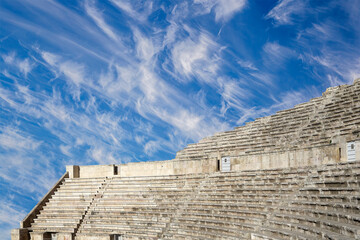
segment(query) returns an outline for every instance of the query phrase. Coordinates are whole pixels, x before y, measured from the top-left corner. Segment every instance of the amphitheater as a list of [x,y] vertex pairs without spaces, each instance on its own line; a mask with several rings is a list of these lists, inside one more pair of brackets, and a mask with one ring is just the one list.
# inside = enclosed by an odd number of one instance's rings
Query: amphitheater
[[55,185],[20,223],[20,228],[11,230],[11,240],[41,240],[45,239],[70,240],[171,239],[248,239],[256,240],[287,239],[360,239],[360,78],[352,84],[330,88],[321,96],[287,110],[280,111],[273,115],[257,119],[233,130],[219,133],[190,145],[178,152],[175,159],[164,161],[92,166],[67,166],[64,174]]

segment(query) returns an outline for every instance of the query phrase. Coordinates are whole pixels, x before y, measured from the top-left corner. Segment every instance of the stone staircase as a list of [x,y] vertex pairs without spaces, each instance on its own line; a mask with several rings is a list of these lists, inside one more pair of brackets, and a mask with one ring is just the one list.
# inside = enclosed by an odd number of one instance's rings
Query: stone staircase
[[104,182],[104,178],[97,178],[85,179],[73,178],[75,179],[66,178],[63,182],[51,197],[32,223],[30,230],[34,232],[50,232],[75,233],[77,228],[80,224],[82,219],[85,215],[88,208],[101,187],[102,183]]

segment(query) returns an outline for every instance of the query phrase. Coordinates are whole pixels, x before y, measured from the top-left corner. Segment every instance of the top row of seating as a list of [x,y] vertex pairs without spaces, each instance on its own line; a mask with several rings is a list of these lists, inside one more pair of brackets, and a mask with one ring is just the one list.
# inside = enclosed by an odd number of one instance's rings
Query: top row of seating
[[333,89],[322,96],[298,105],[291,109],[280,111],[274,115],[257,119],[233,130],[220,133],[205,138],[194,144],[190,144],[185,148],[177,153],[176,159],[181,160],[202,158],[213,152],[229,152],[234,151],[246,153],[255,151],[260,152],[283,150],[290,150],[296,148],[301,148],[328,145],[332,142],[333,137],[341,135],[350,135],[360,123],[360,80],[351,85],[344,85]]

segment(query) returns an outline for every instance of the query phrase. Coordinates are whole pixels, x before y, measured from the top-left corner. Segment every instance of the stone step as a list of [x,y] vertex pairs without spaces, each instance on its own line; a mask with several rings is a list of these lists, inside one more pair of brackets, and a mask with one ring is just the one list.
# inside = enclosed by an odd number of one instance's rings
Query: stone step
[[169,222],[170,218],[170,215],[163,214],[159,215],[158,213],[144,214],[136,214],[136,211],[131,214],[129,214],[129,212],[120,215],[110,214],[112,213],[106,214],[102,213],[98,214],[92,214],[86,215],[85,220],[97,221],[108,220],[118,220],[125,221],[129,220],[134,221],[139,221],[144,222],[148,221],[155,222]]
[[91,232],[97,233],[116,232],[120,232],[124,231],[129,232],[133,232],[139,230],[146,230],[147,233],[157,233],[161,232],[162,228],[161,227],[153,226],[147,226],[143,224],[138,224],[134,223],[134,225],[106,224],[95,224],[91,223],[93,224],[85,224],[80,227],[79,230],[80,233],[86,232],[87,229]]
[[286,235],[288,236],[295,233],[296,235],[301,234],[304,236],[300,239],[335,239],[350,240],[354,240],[354,238],[344,235],[340,234],[321,228],[314,226],[310,226],[299,223],[287,222],[272,220],[271,219],[268,223],[269,225],[272,229],[275,234],[276,232],[278,236]]
[[81,217],[83,213],[82,211],[74,214],[75,213],[70,213],[67,211],[63,211],[65,212],[57,212],[53,213],[49,212],[41,212],[41,214],[37,216],[37,217],[34,221],[38,219],[38,220],[42,220],[57,221],[57,219],[68,219],[77,222]]
[[244,225],[232,227],[225,227],[213,225],[194,224],[191,222],[181,221],[183,222],[175,222],[170,225],[170,229],[178,229],[179,232],[192,230],[193,232],[195,231],[202,235],[205,234],[211,234],[219,237],[220,235],[222,238],[229,239],[246,239],[250,236],[250,232],[256,231],[252,225]]
[[86,206],[82,205],[78,206],[74,205],[67,205],[53,206],[49,206],[45,205],[40,211],[40,212],[59,211],[69,211],[69,213],[74,212],[79,212],[86,208]]
[[167,232],[165,234],[163,239],[186,239],[184,240],[192,239],[205,240],[222,239],[233,240],[246,239],[250,239],[247,237],[251,234],[244,232],[239,232],[237,236],[230,235],[222,233],[216,233],[199,229],[195,229],[195,230],[188,228],[181,228],[181,226],[177,226],[177,228],[173,227]]
[[313,235],[309,235],[306,231],[300,230],[295,231],[295,230],[290,229],[282,228],[282,223],[277,224],[276,222],[272,222],[274,223],[269,226],[261,226],[258,232],[265,235],[270,237],[270,239],[292,239],[297,240],[320,239],[322,238],[314,237]]
[[34,223],[43,223],[41,224],[50,223],[68,223],[73,225],[78,223],[79,221],[77,219],[69,218],[36,218],[34,221]]
[[[137,237],[141,237],[139,239],[158,239],[159,231],[148,231],[148,229],[143,229],[146,231],[142,231],[142,229],[138,229],[134,230],[127,228],[110,228],[112,227],[106,228],[100,228],[92,227],[90,228],[79,228],[77,235],[78,236],[91,236],[90,239],[94,239],[94,235],[104,235],[108,237],[111,234],[119,234],[124,235],[126,239],[138,239]],[[136,238],[131,238],[131,237],[135,237]]]
[[340,211],[346,213],[351,213],[355,214],[360,213],[360,205],[356,203],[335,203],[323,202],[325,203],[319,202],[302,202],[292,201],[290,205],[290,206],[299,207],[304,207],[308,208],[310,207],[314,209],[323,210]]
[[311,195],[317,194],[322,195],[329,195],[336,194],[347,195],[351,195],[359,192],[358,188],[350,187],[328,187],[324,188],[310,187],[305,187],[300,189],[300,192],[304,192]]
[[53,227],[60,228],[76,228],[77,224],[78,223],[70,223],[67,221],[63,221],[63,222],[59,220],[60,221],[54,222],[34,222],[32,225],[33,228],[42,228],[46,227],[53,228]]
[[38,232],[53,232],[70,233],[74,233],[74,231],[75,229],[71,227],[61,227],[51,226],[48,226],[44,227],[32,227],[29,228],[28,227],[29,231]]
[[359,215],[355,216],[349,215],[344,215],[333,213],[331,218],[331,212],[327,212],[311,211],[311,209],[304,210],[296,209],[282,209],[282,211],[275,212],[273,213],[275,217],[283,219],[291,219],[297,222],[301,220],[303,222],[307,221],[312,224],[319,225],[326,225],[326,226],[330,225],[332,230],[336,228],[341,228],[343,227],[347,229],[352,229],[353,232],[357,232],[353,229],[360,229],[359,224],[360,220]]

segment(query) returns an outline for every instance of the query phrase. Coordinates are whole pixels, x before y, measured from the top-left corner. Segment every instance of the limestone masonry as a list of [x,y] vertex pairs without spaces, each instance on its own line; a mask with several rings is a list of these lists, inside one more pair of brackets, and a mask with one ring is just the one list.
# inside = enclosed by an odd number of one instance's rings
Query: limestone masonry
[[180,239],[347,239],[360,239],[360,79],[356,79],[353,85],[346,85],[330,88],[321,96],[288,110],[280,111],[271,116],[260,118],[234,130],[215,134],[178,152],[175,159],[166,161],[120,164],[96,166],[67,166],[65,174],[24,219],[18,229],[12,229],[11,240],[32,240],[55,239],[59,240]]

